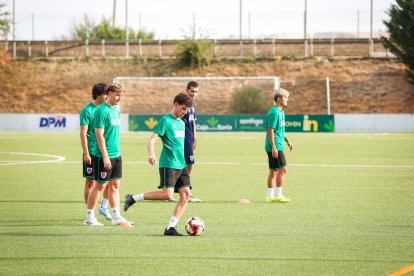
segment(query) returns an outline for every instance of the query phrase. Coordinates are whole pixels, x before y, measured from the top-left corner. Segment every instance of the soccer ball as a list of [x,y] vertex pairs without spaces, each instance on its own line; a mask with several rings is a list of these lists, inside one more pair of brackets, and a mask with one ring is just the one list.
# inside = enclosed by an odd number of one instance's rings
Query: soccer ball
[[185,223],[185,229],[188,234],[194,236],[199,236],[204,232],[205,228],[204,222],[200,218],[196,217],[190,217]]

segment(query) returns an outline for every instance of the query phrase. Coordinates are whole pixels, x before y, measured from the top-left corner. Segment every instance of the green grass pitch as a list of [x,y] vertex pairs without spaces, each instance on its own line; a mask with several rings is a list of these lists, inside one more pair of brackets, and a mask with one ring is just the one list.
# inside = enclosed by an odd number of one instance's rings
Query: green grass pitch
[[[78,133],[0,133],[0,275],[90,274],[114,275],[386,275],[414,264],[414,134],[287,134],[294,145],[294,152],[285,152],[289,167],[283,193],[293,201],[286,204],[266,203],[267,156],[264,152],[264,133],[199,133],[199,142],[196,151],[196,164],[191,175],[194,195],[204,200],[200,203],[190,203],[178,226],[179,231],[184,232],[183,223],[189,216],[199,216],[204,220],[207,229],[201,237],[163,237],[163,232],[176,203],[147,201],[138,203],[122,214],[129,220],[136,221],[133,229],[122,229],[100,219],[106,227],[96,228],[84,226],[83,179],[81,175],[81,150]],[[128,193],[137,193],[155,189],[159,180],[158,169],[147,163],[146,143],[150,133],[123,133],[120,138],[124,165],[121,186],[121,199]],[[50,155],[66,157],[62,162],[37,163],[57,159]],[[248,198],[252,203],[244,206],[237,203],[242,198]],[[35,153],[44,155],[15,154],[11,152]],[[156,146],[158,154],[162,143],[158,139]]]

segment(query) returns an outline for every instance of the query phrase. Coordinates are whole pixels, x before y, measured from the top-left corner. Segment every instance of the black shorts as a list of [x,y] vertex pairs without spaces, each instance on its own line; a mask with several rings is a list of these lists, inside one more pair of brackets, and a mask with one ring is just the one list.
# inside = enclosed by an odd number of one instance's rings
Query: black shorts
[[91,156],[94,167],[95,174],[94,175],[95,181],[103,183],[107,182],[111,179],[121,179],[122,177],[122,160],[121,156],[114,158],[110,158],[111,166],[112,164],[112,169],[110,170],[105,169],[104,166],[103,158],[92,156]]
[[86,178],[92,178],[92,180],[95,176],[94,175],[93,163],[94,164],[92,157],[91,158],[91,164],[86,164],[82,155],[83,171],[83,177]]
[[181,169],[163,168],[159,168],[160,178],[160,184],[158,187],[159,189],[164,188],[174,188],[174,192],[177,193],[180,188],[184,187],[188,187],[192,189],[190,182],[190,177],[187,168]]
[[184,150],[185,163],[187,164],[191,164],[191,165],[195,163],[193,151],[193,145],[189,143],[185,143]]
[[273,158],[272,153],[273,152],[267,152],[268,158],[269,169],[273,170],[277,170],[280,168],[288,167],[287,166],[287,164],[284,152],[279,150],[278,153],[278,158]]

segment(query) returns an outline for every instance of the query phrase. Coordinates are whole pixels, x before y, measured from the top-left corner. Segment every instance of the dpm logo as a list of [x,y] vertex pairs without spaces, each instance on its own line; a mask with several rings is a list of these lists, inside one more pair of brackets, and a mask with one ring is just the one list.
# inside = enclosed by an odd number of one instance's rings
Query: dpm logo
[[42,128],[48,128],[52,127],[57,128],[65,128],[66,126],[66,118],[62,116],[58,116],[56,117],[41,117],[39,127]]

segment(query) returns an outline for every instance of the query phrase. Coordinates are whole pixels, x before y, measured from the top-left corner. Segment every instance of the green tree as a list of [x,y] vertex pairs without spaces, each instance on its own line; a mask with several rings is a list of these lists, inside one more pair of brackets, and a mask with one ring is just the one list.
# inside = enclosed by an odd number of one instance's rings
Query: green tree
[[155,33],[152,31],[147,31],[144,27],[143,29],[139,29],[136,35],[136,39],[140,39],[144,40],[148,39],[149,40],[153,40],[155,37]]
[[231,112],[238,114],[261,114],[265,113],[267,108],[265,99],[262,93],[259,89],[250,86],[246,86],[235,92],[232,97],[231,104]]
[[[75,25],[74,35],[75,39],[78,39],[84,41],[87,39],[92,40],[102,39],[111,40],[125,40],[125,28],[121,28],[116,26],[112,26],[110,19],[102,18],[100,23],[96,24],[92,21],[85,14],[85,18],[84,22]],[[137,32],[132,28],[128,28],[128,37],[130,40],[135,39],[154,39],[156,33],[152,32],[148,32],[145,30],[140,30]]]
[[83,41],[88,40],[86,39],[91,39],[93,30],[95,27],[95,23],[91,20],[88,17],[86,13],[84,16],[84,21],[80,23],[75,23],[74,32],[74,37]]
[[8,11],[3,11],[3,10],[6,6],[6,4],[4,3],[0,3],[0,37],[4,37],[7,41],[7,35],[8,35],[10,31],[11,19],[9,18],[10,14]]
[[390,50],[394,54],[407,66],[406,73],[408,82],[414,85],[414,9],[414,0],[396,0],[396,4],[392,4],[391,7],[387,12],[390,17],[389,21],[383,21],[387,28],[390,35],[390,38],[383,37],[384,41],[384,46]]
[[176,47],[177,56],[177,60],[180,66],[189,67],[191,68],[196,67],[201,67],[205,65],[209,65],[211,60],[211,51],[213,44],[206,40],[187,39],[178,43]]

